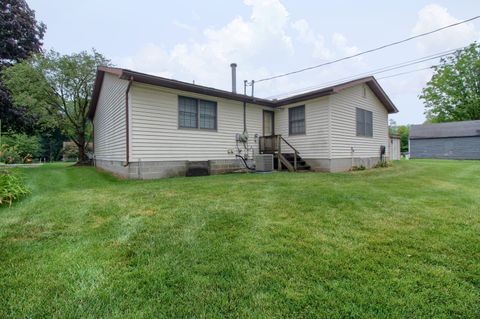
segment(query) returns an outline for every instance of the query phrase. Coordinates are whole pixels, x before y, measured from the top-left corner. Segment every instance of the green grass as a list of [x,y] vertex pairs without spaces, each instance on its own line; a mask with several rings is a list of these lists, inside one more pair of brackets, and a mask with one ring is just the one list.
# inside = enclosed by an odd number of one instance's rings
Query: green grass
[[93,168],[46,165],[40,168],[18,169],[24,173],[32,195],[8,207],[0,208],[0,318],[16,317],[147,318],[155,317],[196,318],[348,317],[363,318],[480,318],[480,161],[402,161],[389,168],[339,174],[307,173],[244,174],[145,181],[118,180],[108,174],[97,172]]

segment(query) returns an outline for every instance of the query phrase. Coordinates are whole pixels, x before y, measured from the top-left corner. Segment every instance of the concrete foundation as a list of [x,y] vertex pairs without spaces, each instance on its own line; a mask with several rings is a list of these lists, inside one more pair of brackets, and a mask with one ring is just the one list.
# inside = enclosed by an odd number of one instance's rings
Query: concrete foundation
[[[155,179],[182,176],[186,176],[191,163],[197,166],[201,163],[197,161],[193,162],[187,161],[152,161],[130,162],[127,166],[125,162],[118,161],[104,160],[96,159],[94,162],[96,167],[103,170],[111,172],[119,177],[131,179]],[[209,174],[218,174],[237,171],[246,169],[244,165],[239,159],[230,159],[228,160],[213,160],[205,161],[205,163],[208,167]]]
[[372,168],[380,161],[380,157],[370,157],[366,158],[349,158],[327,159],[304,159],[311,167],[314,171],[327,172],[337,172],[348,171],[354,166],[358,167],[363,166],[367,168]]
[[[125,166],[125,162],[118,161],[102,160],[95,160],[95,166],[100,169],[111,172],[119,177],[131,179],[155,179],[182,176],[186,176],[190,166],[205,165],[208,169],[208,173],[212,175],[217,174],[239,171],[248,171],[240,159],[210,160],[202,162],[197,161],[193,162],[187,161],[152,161],[132,162]],[[311,166],[312,170],[322,172],[335,172],[348,171],[354,166],[364,166],[367,168],[372,168],[380,161],[380,157],[372,157],[368,158],[354,158],[352,163],[352,158],[328,159],[304,159]],[[253,166],[253,161],[248,161],[249,166]]]

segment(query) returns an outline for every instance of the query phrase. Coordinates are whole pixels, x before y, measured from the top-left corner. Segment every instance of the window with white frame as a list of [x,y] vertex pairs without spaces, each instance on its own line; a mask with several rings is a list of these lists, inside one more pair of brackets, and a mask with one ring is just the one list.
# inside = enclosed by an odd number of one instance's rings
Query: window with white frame
[[179,96],[178,119],[178,124],[179,128],[192,128],[212,130],[217,130],[217,103],[212,101],[208,101],[204,100],[181,96]]

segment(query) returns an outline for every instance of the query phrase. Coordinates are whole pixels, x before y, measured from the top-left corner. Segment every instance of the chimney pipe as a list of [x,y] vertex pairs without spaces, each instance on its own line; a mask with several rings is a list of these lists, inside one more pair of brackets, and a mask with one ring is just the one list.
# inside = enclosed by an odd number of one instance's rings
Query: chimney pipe
[[232,81],[232,91],[233,93],[237,93],[236,90],[236,70],[237,64],[235,63],[231,63],[231,67]]

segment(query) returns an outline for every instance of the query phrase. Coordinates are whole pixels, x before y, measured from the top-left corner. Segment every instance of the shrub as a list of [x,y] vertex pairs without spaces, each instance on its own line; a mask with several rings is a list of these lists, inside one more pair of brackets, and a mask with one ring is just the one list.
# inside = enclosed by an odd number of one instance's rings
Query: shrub
[[16,146],[12,146],[8,144],[2,144],[4,145],[0,145],[0,162],[3,162],[8,164],[21,162],[21,158],[17,150]]
[[4,171],[0,171],[0,206],[6,204],[11,205],[13,201],[17,199],[30,193],[29,189],[26,187],[22,179],[18,176],[10,172]]
[[349,170],[354,171],[361,171],[366,170],[366,167],[363,165],[359,165],[361,166],[354,166]]
[[2,144],[0,147],[0,162],[11,163],[28,163],[32,161],[32,159],[40,156],[42,152],[42,146],[41,148],[40,138],[35,136],[29,136],[25,134],[18,133],[8,133],[4,136],[2,136]]
[[389,161],[384,160],[379,162],[373,167],[376,168],[385,168],[393,166],[391,165],[393,164]]

